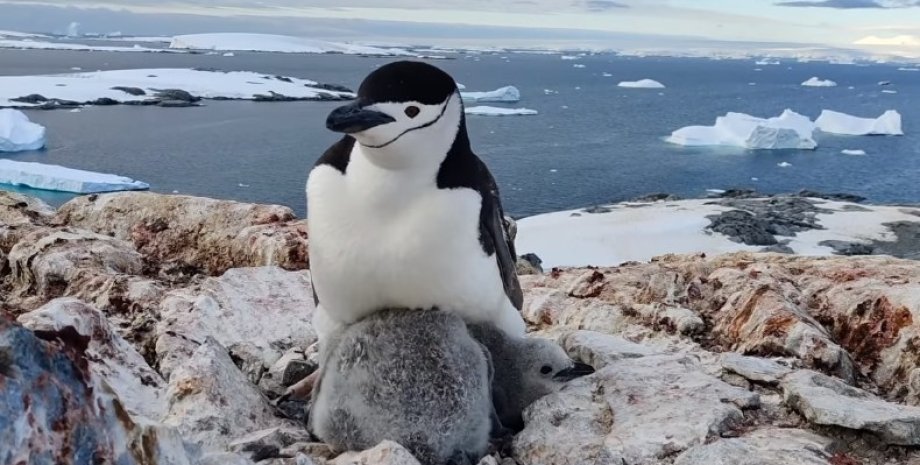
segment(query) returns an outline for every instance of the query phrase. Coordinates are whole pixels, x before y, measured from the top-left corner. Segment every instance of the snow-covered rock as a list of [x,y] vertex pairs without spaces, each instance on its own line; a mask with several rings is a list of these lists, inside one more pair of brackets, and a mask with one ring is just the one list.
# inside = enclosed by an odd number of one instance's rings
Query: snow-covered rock
[[817,77],[812,77],[801,84],[802,86],[811,87],[833,87],[837,86],[837,82],[830,80],[823,80]]
[[826,133],[846,135],[903,135],[901,115],[895,110],[888,110],[877,118],[863,118],[829,110],[824,110],[815,122],[817,128]]
[[393,56],[416,56],[406,50],[396,49],[385,49],[345,43],[331,42],[301,37],[269,34],[237,33],[209,33],[203,34],[179,35],[174,37],[169,45],[170,49],[182,49],[228,51],[254,51],[288,53],[301,53],[314,54],[335,53],[353,55]]
[[45,135],[46,131],[44,127],[36,123],[32,123],[26,115],[20,111],[11,109],[0,109],[0,152],[13,152],[33,150],[38,150],[45,146]]
[[469,107],[465,108],[465,113],[469,115],[492,116],[502,116],[525,115],[537,115],[538,111],[526,108],[508,108],[488,106],[476,106],[474,107]]
[[91,193],[133,190],[145,190],[150,188],[148,184],[125,177],[115,175],[75,169],[54,165],[30,162],[23,162],[6,159],[0,159],[0,183],[46,190],[80,193]]
[[167,68],[163,69],[135,69],[89,72],[70,74],[27,76],[0,76],[0,107],[20,107],[51,106],[57,104],[93,104],[97,102],[112,103],[157,104],[164,101],[181,100],[189,103],[199,99],[288,100],[333,100],[353,98],[355,94],[341,90],[332,90],[312,80],[289,77],[267,75],[246,71],[234,71],[230,72]]
[[636,81],[625,81],[618,83],[618,87],[625,88],[657,89],[665,88],[665,85],[657,81],[650,79],[643,79]]
[[462,99],[467,102],[485,102],[508,103],[514,103],[520,101],[521,97],[519,89],[514,86],[506,86],[493,91],[481,92],[473,92],[469,91],[461,92]]
[[732,146],[750,149],[815,149],[817,144],[813,137],[815,125],[809,118],[787,109],[780,116],[766,119],[745,114],[732,112],[717,118],[714,126],[690,126],[676,130],[665,140],[674,144],[688,146]]

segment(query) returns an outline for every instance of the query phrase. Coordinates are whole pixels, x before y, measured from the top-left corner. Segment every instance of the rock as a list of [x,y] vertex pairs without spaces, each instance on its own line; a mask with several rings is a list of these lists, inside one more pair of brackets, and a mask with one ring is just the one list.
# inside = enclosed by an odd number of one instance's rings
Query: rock
[[282,395],[287,387],[303,379],[315,370],[317,366],[307,361],[306,356],[303,349],[295,347],[286,352],[264,373],[259,381],[259,386],[262,391],[271,398],[276,398]]
[[256,465],[253,461],[248,458],[238,454],[223,452],[217,452],[204,455],[194,465]]
[[695,446],[677,457],[673,465],[843,465],[833,461],[832,440],[803,430],[794,429],[766,428],[741,438],[721,439],[709,444]]
[[856,203],[860,203],[866,200],[865,197],[857,195],[844,193],[825,193],[804,189],[798,192],[795,196],[810,198],[814,198],[839,201]]
[[666,332],[688,335],[698,333],[704,329],[705,324],[701,317],[695,312],[689,309],[677,306],[673,306],[655,303],[657,304],[641,304],[633,305],[631,309],[652,325],[658,325],[664,328]]
[[293,457],[286,457],[270,459],[259,462],[259,465],[316,465],[324,463],[322,462],[316,462],[310,457],[303,454],[299,454]]
[[811,422],[820,425],[830,425],[876,433],[885,444],[913,446],[920,445],[920,408],[889,403],[867,392],[822,374],[807,370],[801,370],[786,377],[782,382],[785,402]]
[[768,359],[744,356],[736,353],[726,353],[721,356],[720,361],[723,369],[728,372],[737,374],[751,381],[767,384],[776,384],[786,375],[793,371],[792,369]]
[[47,224],[54,214],[54,209],[41,200],[18,193],[10,191],[0,190],[0,225],[6,226],[27,224],[38,225],[43,225]]
[[597,205],[586,208],[581,211],[589,214],[599,214],[608,213],[613,211],[611,207]]
[[280,454],[286,457],[294,457],[298,455],[305,455],[312,458],[318,462],[321,463],[331,460],[337,455],[328,444],[317,442],[298,442],[285,447],[281,449]]
[[703,372],[701,365],[691,357],[676,355],[649,355],[643,357],[614,360],[593,375],[570,382],[562,391],[540,399],[525,410],[525,428],[513,441],[513,456],[518,462],[544,464],[607,463],[654,464],[661,458],[703,443],[709,438],[739,426],[743,418],[742,409],[759,406],[758,396],[745,390],[731,386]]
[[189,107],[200,106],[196,103],[193,103],[189,101],[172,99],[164,99],[157,101],[156,105],[160,107],[169,108],[184,108]]
[[281,427],[277,427],[255,432],[231,442],[228,447],[232,451],[242,455],[248,455],[253,461],[258,462],[264,459],[282,457],[281,450],[296,443],[302,443],[311,440],[310,433],[303,429],[296,429]]
[[208,449],[221,449],[227,446],[234,437],[241,437],[251,432],[286,425],[285,421],[275,417],[268,403],[233,363],[225,349],[215,340],[209,338],[203,341],[196,351],[172,372],[167,390],[168,412],[163,421],[167,425],[177,427],[184,437]]
[[543,274],[542,261],[536,254],[528,253],[517,258],[516,270],[518,275]]
[[179,89],[165,89],[163,90],[156,90],[156,95],[159,99],[164,100],[175,100],[189,102],[196,102],[202,99],[201,98],[193,95],[186,91]]
[[234,268],[216,278],[207,278],[187,288],[170,292],[162,301],[157,328],[156,355],[160,371],[167,379],[176,365],[182,363],[206,338],[213,338],[226,348],[244,369],[251,382],[258,383],[263,373],[277,361],[285,351],[292,349],[304,350],[316,341],[316,333],[311,324],[314,305],[309,271],[286,271],[276,267],[254,268]]
[[351,452],[343,454],[328,463],[331,465],[421,465],[410,452],[400,445],[391,441],[384,441],[374,448],[361,452]]
[[706,216],[711,222],[707,229],[724,235],[735,241],[748,245],[759,246],[770,246],[778,243],[775,237],[769,232],[770,224],[763,220],[758,218],[750,212],[739,210],[730,210],[717,215]]
[[673,194],[665,193],[652,193],[632,199],[631,202],[638,202],[642,203],[649,202],[670,201],[674,201],[681,200],[681,197]]
[[122,193],[82,196],[68,202],[59,209],[55,221],[131,242],[147,260],[162,269],[177,268],[181,270],[218,275],[230,268],[239,267],[273,265],[288,269],[303,269],[308,267],[306,223],[302,221],[296,221],[293,213],[288,207],[250,204],[186,196],[163,195],[146,192]]
[[838,255],[851,256],[859,256],[872,255],[874,250],[872,244],[857,242],[852,242],[836,240],[826,240],[818,243],[818,245],[834,249],[834,253]]
[[146,95],[146,93],[143,89],[135,87],[117,86],[111,88],[114,90],[119,90],[129,94],[133,96],[139,96]]
[[175,429],[132,417],[105,383],[95,378],[87,363],[89,340],[71,328],[55,331],[29,331],[7,319],[0,313],[0,405],[2,424],[17,426],[0,428],[0,463],[39,465],[106,463],[133,465],[168,464],[173,465],[193,465],[189,452]]
[[569,355],[576,359],[588,364],[598,370],[618,360],[630,358],[636,358],[660,353],[647,346],[630,342],[620,337],[592,331],[578,331],[563,336],[559,342]]
[[90,373],[96,378],[105,382],[118,397],[127,412],[133,417],[143,416],[151,420],[159,420],[166,411],[166,405],[164,397],[166,384],[162,377],[149,366],[141,355],[126,341],[119,336],[102,312],[74,298],[60,298],[52,301],[37,310],[20,316],[18,321],[33,331],[52,334],[72,331],[87,341],[85,355]]

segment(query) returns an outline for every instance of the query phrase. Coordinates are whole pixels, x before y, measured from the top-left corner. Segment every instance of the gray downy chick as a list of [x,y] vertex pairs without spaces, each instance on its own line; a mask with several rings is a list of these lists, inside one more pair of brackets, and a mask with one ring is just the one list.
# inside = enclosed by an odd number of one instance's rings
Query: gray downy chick
[[309,424],[314,434],[339,451],[358,451],[371,448],[384,440],[395,441],[408,449],[425,465],[461,464],[476,463],[486,453],[493,422],[497,422],[490,392],[492,371],[488,351],[470,335],[463,320],[457,314],[436,310],[385,310],[373,314],[331,335],[321,352],[322,373],[314,388]]
[[594,373],[594,369],[589,365],[572,360],[559,345],[547,339],[526,337],[514,337],[508,335],[493,325],[481,323],[468,325],[471,335],[489,350],[494,371],[492,390],[494,406],[502,426],[517,432],[524,428],[523,410],[538,399],[557,391],[569,380]]

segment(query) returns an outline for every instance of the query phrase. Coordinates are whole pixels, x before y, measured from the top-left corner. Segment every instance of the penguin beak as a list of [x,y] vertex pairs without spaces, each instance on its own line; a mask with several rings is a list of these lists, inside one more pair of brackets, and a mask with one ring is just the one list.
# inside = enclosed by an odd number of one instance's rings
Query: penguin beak
[[326,127],[331,131],[349,134],[358,133],[372,128],[378,126],[396,121],[396,119],[384,113],[362,107],[358,101],[354,103],[340,107],[332,111],[327,118]]
[[552,377],[558,381],[570,381],[577,378],[592,374],[595,372],[594,368],[589,365],[579,362],[575,362],[574,366],[561,370]]

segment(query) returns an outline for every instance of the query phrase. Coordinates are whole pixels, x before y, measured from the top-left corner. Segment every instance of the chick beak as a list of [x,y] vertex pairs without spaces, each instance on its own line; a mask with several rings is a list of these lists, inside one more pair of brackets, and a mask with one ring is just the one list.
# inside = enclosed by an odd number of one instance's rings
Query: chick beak
[[559,371],[552,378],[559,381],[569,381],[574,379],[592,374],[596,371],[592,366],[579,362],[575,362],[573,366]]

